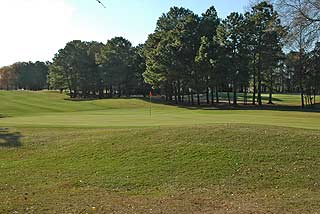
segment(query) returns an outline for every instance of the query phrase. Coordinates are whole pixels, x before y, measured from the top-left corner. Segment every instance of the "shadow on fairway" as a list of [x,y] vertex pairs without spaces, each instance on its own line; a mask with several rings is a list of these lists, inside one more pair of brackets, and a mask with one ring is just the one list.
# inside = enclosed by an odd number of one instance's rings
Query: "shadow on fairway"
[[1,147],[8,148],[16,148],[21,146],[22,145],[20,140],[22,136],[21,135],[20,133],[14,132],[10,132],[9,129],[5,128],[0,128],[0,149]]
[[318,105],[310,107],[301,108],[300,106],[279,105],[273,105],[265,104],[261,106],[255,105],[249,105],[239,104],[235,106],[231,104],[230,106],[228,103],[221,103],[212,105],[203,104],[200,106],[180,105],[178,106],[181,108],[185,108],[191,110],[195,110],[199,109],[206,110],[265,110],[282,111],[286,111],[307,112],[319,112],[320,114],[320,106]]
[[[191,110],[264,110],[283,111],[287,111],[308,112],[319,112],[320,114],[320,104],[317,104],[313,106],[306,106],[305,108],[301,108],[301,106],[284,105],[278,104],[264,104],[261,106],[249,104],[246,105],[239,101],[239,104],[235,106],[231,104],[229,106],[228,102],[224,101],[220,103],[208,104],[207,104],[202,101],[201,105],[197,105],[196,99],[194,105],[192,105],[187,102],[183,104],[176,104],[175,101],[166,101],[162,98],[156,97],[152,99],[152,103],[168,105]],[[147,98],[142,100],[149,102]]]
[[[188,102],[177,104],[173,101],[166,101],[164,97],[154,96],[152,99],[152,103],[157,104],[161,104],[171,106],[175,106],[181,108],[192,110],[200,110],[198,109],[205,110],[262,110],[285,111],[309,112],[320,112],[320,103],[313,106],[308,106],[302,109],[301,106],[285,105],[277,104],[264,104],[261,106],[249,104],[246,105],[243,102],[239,100],[238,105],[234,106],[233,104],[229,105],[227,101],[226,102],[226,97],[220,97],[223,102],[211,104],[206,104],[203,96],[201,99],[201,105],[197,105],[197,99],[194,100],[194,105],[189,104]],[[126,97],[102,98],[105,99],[115,100],[118,99],[138,99],[142,100],[146,102],[150,102],[150,99],[148,97],[136,96]],[[96,100],[102,100],[97,98],[84,99],[78,98],[66,98],[65,100],[77,102],[82,102]],[[281,99],[273,98],[273,102],[281,102]],[[268,100],[268,97],[261,97],[264,103]],[[249,103],[250,103],[250,96],[248,96]],[[232,96],[231,99],[232,102]]]
[[120,97],[114,96],[116,97],[114,97],[110,98],[112,97],[95,98],[66,98],[64,99],[65,101],[80,102],[94,101],[99,100],[118,100],[116,99],[122,100],[127,99],[125,100],[136,99],[148,100],[148,99],[138,96],[124,97]]

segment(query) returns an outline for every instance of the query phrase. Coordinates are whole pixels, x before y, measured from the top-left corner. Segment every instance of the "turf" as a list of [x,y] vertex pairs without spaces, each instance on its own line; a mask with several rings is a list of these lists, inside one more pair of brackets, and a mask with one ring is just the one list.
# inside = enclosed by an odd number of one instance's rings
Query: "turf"
[[[320,208],[320,166],[320,120],[318,112],[262,110],[244,110],[194,109],[156,104],[152,105],[152,116],[149,115],[149,104],[140,99],[120,99],[76,102],[65,100],[66,96],[50,92],[0,92],[1,105],[0,111],[4,117],[0,119],[0,173],[0,213],[317,213]],[[288,105],[298,103],[299,97],[294,95],[277,95],[279,104]]]
[[[319,123],[320,115],[318,112],[306,112],[281,109],[281,111],[260,109],[252,110],[230,110],[213,108],[201,109],[178,107],[159,104],[152,104],[152,116],[149,112],[150,106],[148,102],[138,99],[121,99],[105,100],[83,101],[79,102],[66,100],[66,96],[51,92],[27,92],[20,91],[16,92],[0,92],[0,99],[3,103],[0,107],[0,113],[5,117],[0,120],[0,126],[11,127],[68,127],[91,128],[147,127],[160,126],[200,125],[225,124],[249,124],[272,125],[290,127],[316,129],[320,129]],[[287,95],[276,95],[281,104],[288,104],[299,103],[299,95],[291,95],[293,98]]]

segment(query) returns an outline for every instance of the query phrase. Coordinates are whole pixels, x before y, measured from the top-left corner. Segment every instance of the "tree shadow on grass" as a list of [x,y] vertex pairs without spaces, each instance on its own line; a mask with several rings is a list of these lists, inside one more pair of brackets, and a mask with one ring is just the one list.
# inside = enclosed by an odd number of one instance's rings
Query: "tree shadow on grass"
[[[201,106],[197,105],[197,99],[194,100],[195,105],[188,104],[187,102],[181,104],[176,104],[175,101],[165,101],[165,97],[156,96],[152,97],[152,103],[157,104],[161,104],[165,105],[174,106],[181,108],[192,110],[200,110],[198,109],[205,110],[262,110],[285,111],[309,112],[320,112],[320,103],[312,106],[308,106],[302,109],[301,106],[288,105],[280,104],[264,104],[261,106],[251,104],[245,105],[241,99],[238,102],[239,104],[235,106],[231,104],[230,106],[226,100],[227,98],[223,95],[221,95],[221,103],[207,104],[206,103],[205,99],[202,95],[201,100]],[[103,98],[106,99],[138,99],[142,100],[146,102],[150,102],[150,99],[148,97],[136,96],[126,97],[117,98],[119,97],[109,98]],[[68,98],[64,100],[79,102],[94,100],[102,100],[97,98],[89,99],[74,99]],[[273,102],[281,102],[283,99],[273,98]],[[268,97],[262,95],[262,101],[267,101]],[[250,98],[253,96],[249,95],[247,96],[250,104]],[[230,97],[231,102],[233,97]],[[238,97],[241,98],[241,96]]]
[[303,108],[300,107],[302,106],[279,105],[274,105],[265,104],[261,106],[255,105],[249,105],[239,104],[235,106],[234,105],[230,105],[227,103],[220,103],[218,104],[210,105],[206,105],[204,104],[200,106],[180,105],[178,106],[181,108],[185,108],[191,110],[195,110],[199,109],[206,110],[263,110],[268,111],[266,110],[279,111],[286,111],[307,112],[311,112],[320,113],[320,107],[315,105],[316,106],[310,106]]
[[22,135],[20,133],[16,132],[10,132],[9,129],[5,128],[0,128],[0,149],[1,147],[6,148],[16,148],[21,147],[21,139]]
[[[206,104],[202,99],[202,101],[201,105],[197,105],[196,100],[194,105],[192,105],[187,102],[181,104],[176,104],[175,101],[165,101],[163,98],[155,97],[152,99],[152,103],[161,104],[172,106],[175,106],[179,108],[182,108],[190,110],[263,110],[284,111],[309,112],[313,112],[320,113],[320,104],[318,104],[311,106],[306,106],[305,108],[301,108],[301,106],[288,105],[274,104],[264,104],[261,106],[249,104],[246,105],[239,101],[238,105],[234,106],[233,104],[229,105],[229,103],[225,101],[223,101],[219,103],[210,104]],[[149,102],[149,100],[147,99],[143,99],[144,101]]]
[[141,96],[132,96],[128,97],[124,96],[119,97],[117,96],[113,96],[115,97],[110,97],[96,98],[92,97],[86,98],[66,98],[64,99],[65,101],[80,102],[94,101],[99,100],[122,100],[126,99],[124,100],[136,99],[149,100],[145,97]]

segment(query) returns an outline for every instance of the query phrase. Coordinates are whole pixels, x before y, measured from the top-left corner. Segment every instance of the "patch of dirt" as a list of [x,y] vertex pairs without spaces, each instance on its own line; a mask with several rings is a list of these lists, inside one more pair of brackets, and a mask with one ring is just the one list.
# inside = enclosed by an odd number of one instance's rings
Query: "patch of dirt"
[[[269,191],[265,192],[259,191],[259,193],[250,192],[244,193],[233,193],[232,191],[218,190],[184,191],[179,193],[171,194],[167,193],[154,195],[155,194],[138,195],[123,193],[113,193],[107,192],[101,189],[92,189],[86,188],[74,189],[67,191],[62,189],[44,193],[41,192],[29,194],[24,193],[21,197],[9,203],[7,209],[1,211],[1,205],[0,208],[1,213],[23,213],[27,214],[32,213],[87,214],[132,214],[136,213],[159,214],[176,214],[181,213],[204,214],[209,214],[214,213],[218,214],[259,213],[316,213],[319,208],[319,199],[312,202],[302,194],[296,198],[284,195],[282,191]],[[309,206],[303,202],[305,200],[310,203]]]

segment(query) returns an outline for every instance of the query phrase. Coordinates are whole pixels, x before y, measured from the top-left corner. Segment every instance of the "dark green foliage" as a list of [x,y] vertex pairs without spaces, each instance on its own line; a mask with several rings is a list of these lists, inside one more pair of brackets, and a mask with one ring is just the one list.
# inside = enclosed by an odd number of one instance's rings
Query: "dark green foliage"
[[101,50],[97,57],[97,61],[100,66],[101,76],[102,74],[104,84],[109,92],[109,96],[112,96],[116,92],[120,96],[123,94],[128,96],[132,90],[134,86],[133,82],[135,78],[134,58],[134,50],[131,43],[127,40],[121,37],[117,37],[108,41],[107,43]]
[[243,30],[245,21],[243,15],[236,13],[231,13],[222,23],[218,29],[218,36],[221,47],[224,51],[225,55],[225,63],[229,65],[226,71],[228,76],[227,81],[228,87],[232,86],[233,92],[233,104],[237,106],[237,91],[239,86],[243,83],[245,84],[248,77],[248,61],[246,57],[248,52],[245,45],[244,39],[247,39],[243,35],[244,30]]
[[19,62],[14,64],[10,66],[4,67],[0,69],[0,88],[9,90],[10,89],[14,89],[37,90],[41,90],[47,88],[48,63],[40,62],[38,61],[34,63],[32,62]]
[[144,69],[144,59],[141,54],[141,48],[134,48],[129,41],[121,37],[117,37],[108,41],[106,45],[96,42],[84,42],[77,40],[68,43],[65,48],[60,50],[56,55],[50,68],[49,82],[52,89],[68,89],[72,98],[82,97],[80,98],[95,98],[112,97],[115,93],[119,96],[123,95],[127,96],[138,93],[146,93],[143,87],[147,87],[142,80],[142,73],[141,69]]
[[253,91],[253,104],[257,102],[262,105],[261,93],[269,92],[269,103],[272,104],[272,95],[274,91],[279,91],[276,87],[280,77],[277,75],[284,69],[283,64],[284,55],[282,51],[283,43],[282,39],[285,35],[285,31],[281,24],[279,17],[272,5],[266,2],[262,2],[252,7],[251,11],[245,14],[231,13],[226,19],[221,21],[218,17],[214,7],[210,8],[200,17],[188,9],[173,7],[167,14],[163,14],[158,21],[155,32],[151,34],[145,44],[144,53],[146,57],[146,70],[144,74],[145,80],[154,87],[160,89],[166,96],[168,100],[173,100],[177,103],[183,103],[187,95],[189,103],[194,104],[194,94],[197,94],[197,102],[200,106],[202,94],[206,94],[206,101],[209,105],[211,93],[211,103],[214,103],[214,97],[219,103],[219,91],[226,91],[230,99],[229,92],[233,91],[233,104],[237,106],[237,92],[245,93],[244,104],[248,103],[247,94]]

